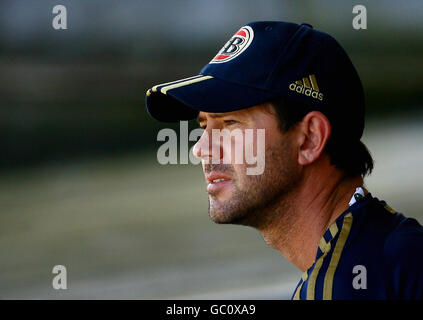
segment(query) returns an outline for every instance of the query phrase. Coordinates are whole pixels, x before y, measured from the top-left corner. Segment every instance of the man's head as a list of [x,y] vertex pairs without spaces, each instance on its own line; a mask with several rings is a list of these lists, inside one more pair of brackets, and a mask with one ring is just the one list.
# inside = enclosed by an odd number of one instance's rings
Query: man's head
[[[327,34],[313,29],[310,25],[279,22],[253,22],[239,29],[197,76],[158,85],[147,91],[146,103],[148,112],[155,118],[162,121],[173,121],[197,118],[205,131],[195,148],[195,154],[203,160],[203,168],[209,183],[210,215],[214,221],[221,223],[240,223],[255,226],[266,223],[266,215],[253,214],[270,207],[274,202],[289,198],[304,182],[314,178],[333,175],[335,169],[337,176],[362,176],[371,171],[373,163],[370,155],[360,140],[364,127],[364,93],[359,77],[349,58],[337,41]],[[248,164],[242,163],[216,164],[208,161],[232,153],[239,141],[232,139],[224,144],[220,138],[214,141],[209,138],[213,129],[228,130],[265,129],[265,170],[259,175],[247,175]],[[244,146],[259,152],[258,135],[249,138],[245,135],[243,139]],[[214,154],[212,145],[219,146],[214,150],[221,150],[220,155]]]
[[[336,171],[338,175],[351,176],[364,175],[370,172],[373,165],[371,157],[364,145],[351,146],[347,141],[343,141],[345,147],[337,148],[339,138],[332,131],[331,123],[322,112],[299,106],[294,113],[287,99],[281,98],[247,109],[226,113],[212,113],[200,112],[197,118],[199,125],[206,131],[194,147],[194,154],[202,159],[203,170],[208,184],[207,189],[209,196],[209,213],[212,220],[218,223],[231,223],[242,224],[260,228],[270,218],[267,211],[275,202],[280,206],[285,201],[289,201],[294,193],[316,172],[325,172],[330,176]],[[258,149],[257,133],[249,141],[244,134],[244,139],[238,140],[232,136],[231,140],[211,139],[212,131],[217,129],[232,132],[239,129],[243,132],[252,128],[255,133],[260,129],[265,129],[265,169],[261,175],[248,175],[247,170],[248,165],[245,160],[239,164],[234,163],[234,152],[240,144],[245,145],[250,144],[255,153]],[[223,164],[222,159],[227,155],[233,160],[228,164]],[[354,157],[352,162],[350,151],[359,155],[361,151],[364,156]],[[213,165],[213,161],[221,162]]]

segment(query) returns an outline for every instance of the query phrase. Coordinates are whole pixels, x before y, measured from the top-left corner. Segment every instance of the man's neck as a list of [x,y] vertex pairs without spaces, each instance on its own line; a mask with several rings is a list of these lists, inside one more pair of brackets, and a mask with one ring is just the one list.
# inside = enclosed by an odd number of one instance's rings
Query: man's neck
[[314,263],[320,239],[328,228],[349,206],[349,201],[355,190],[355,188],[363,185],[363,179],[359,176],[348,178],[342,177],[340,171],[336,170],[331,174],[330,179],[326,179],[319,174],[312,174],[305,178],[302,184],[288,196],[273,206],[270,219],[264,224],[257,228],[262,233],[263,237],[268,244],[282,253],[286,258],[303,271],[307,270]]

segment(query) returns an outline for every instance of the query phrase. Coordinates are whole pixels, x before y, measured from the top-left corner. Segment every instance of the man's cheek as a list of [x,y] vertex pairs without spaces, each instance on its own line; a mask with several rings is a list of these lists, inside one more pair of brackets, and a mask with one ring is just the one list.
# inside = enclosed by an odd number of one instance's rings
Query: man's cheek
[[243,189],[246,187],[248,188],[248,178],[246,174],[247,166],[243,164],[238,164],[240,165],[233,165],[233,168],[232,181],[236,188]]
[[248,175],[261,175],[264,171],[265,166],[266,140],[266,129],[246,129],[245,132],[245,162],[248,166],[246,173]]
[[242,133],[237,135],[234,135],[230,137],[230,142],[222,145],[223,159],[223,163],[226,164],[238,165],[243,164],[245,163],[244,150],[245,150],[244,145]]

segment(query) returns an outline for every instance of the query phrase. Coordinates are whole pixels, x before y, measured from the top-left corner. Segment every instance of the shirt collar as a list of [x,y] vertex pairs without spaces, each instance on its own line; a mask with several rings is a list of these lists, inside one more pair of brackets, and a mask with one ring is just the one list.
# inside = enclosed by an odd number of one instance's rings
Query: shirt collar
[[331,224],[322,237],[319,242],[316,258],[316,262],[323,254],[327,254],[331,248],[331,242],[337,235],[342,228],[344,216],[351,212],[357,211],[371,196],[371,194],[364,195],[364,191],[361,187],[357,187],[349,203],[349,208],[346,210]]

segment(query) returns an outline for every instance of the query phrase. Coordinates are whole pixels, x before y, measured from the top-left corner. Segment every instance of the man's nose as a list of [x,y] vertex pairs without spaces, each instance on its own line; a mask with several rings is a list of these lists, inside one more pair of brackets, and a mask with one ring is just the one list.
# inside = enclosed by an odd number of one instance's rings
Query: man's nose
[[221,144],[219,139],[212,139],[212,130],[207,128],[204,131],[202,135],[193,148],[193,153],[196,157],[201,159],[203,161],[209,161],[214,159],[217,160],[221,160],[223,156],[223,152]]

